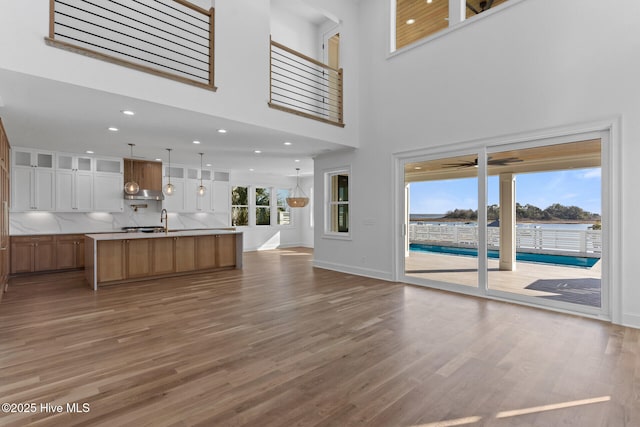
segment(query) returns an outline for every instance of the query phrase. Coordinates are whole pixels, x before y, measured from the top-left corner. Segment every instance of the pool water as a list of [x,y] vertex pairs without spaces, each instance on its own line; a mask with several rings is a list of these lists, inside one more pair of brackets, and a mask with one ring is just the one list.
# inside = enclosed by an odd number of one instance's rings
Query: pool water
[[[543,254],[520,252],[516,252],[516,261],[532,262],[555,265],[590,268],[598,262],[600,258],[581,257],[549,254]],[[410,246],[410,251],[418,252],[437,253],[477,257],[477,249],[471,248],[462,248],[436,245],[418,244],[412,243]],[[499,251],[495,250],[487,250],[488,258],[499,259]]]

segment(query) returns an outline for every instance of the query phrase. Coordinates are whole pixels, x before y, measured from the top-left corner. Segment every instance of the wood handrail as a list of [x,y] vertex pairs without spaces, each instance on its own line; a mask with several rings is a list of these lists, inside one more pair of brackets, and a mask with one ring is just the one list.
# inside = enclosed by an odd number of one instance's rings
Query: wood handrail
[[207,16],[213,17],[213,8],[207,10],[201,7],[191,3],[189,1],[185,0],[173,0],[173,1],[191,9],[200,13]]
[[[217,91],[214,82],[215,69],[214,65],[215,43],[215,11],[213,7],[208,10],[186,0],[169,0],[164,2],[164,6],[174,9],[200,20],[196,15],[191,15],[180,9],[179,5],[204,16],[201,22],[208,22],[209,46],[203,43],[202,47],[207,50],[201,53],[209,56],[208,70],[202,69],[196,69],[207,74],[201,75],[191,74],[197,78],[193,79],[180,75],[181,70],[175,69],[178,73],[167,72],[157,67],[162,65],[151,61],[145,60],[124,52],[113,52],[141,60],[137,62],[89,48],[72,42],[64,41],[69,35],[63,34],[58,34],[59,38],[56,38],[56,6],[57,0],[49,0],[50,5],[49,24],[49,33],[45,40],[48,45],[134,69],[210,90]],[[137,49],[133,46],[123,45],[128,48]],[[171,2],[176,3],[175,8],[171,6]],[[188,66],[188,64],[177,61],[182,65]],[[104,46],[95,45],[100,49]],[[159,44],[157,48],[163,48]],[[164,59],[170,58],[160,56]],[[82,44],[82,40],[77,40]],[[189,74],[185,70],[184,74]]]
[[314,64],[329,70],[339,73],[341,69],[337,69],[327,65],[315,59],[305,55],[297,51],[279,43],[271,40],[271,44],[285,51],[302,58]]

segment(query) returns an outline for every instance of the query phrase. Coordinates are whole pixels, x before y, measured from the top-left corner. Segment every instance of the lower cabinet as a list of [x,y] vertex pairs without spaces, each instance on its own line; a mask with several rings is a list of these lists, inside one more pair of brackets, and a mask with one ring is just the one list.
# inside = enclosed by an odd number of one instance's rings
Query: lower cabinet
[[108,240],[98,242],[97,255],[97,278],[98,282],[104,282],[124,280],[126,276],[125,240]]
[[84,236],[80,234],[73,234],[69,235],[49,235],[27,236],[11,236],[11,274],[29,273],[80,268],[84,268]]
[[75,235],[64,235],[56,236],[56,269],[60,270],[67,269],[84,268],[84,235],[77,234]]
[[150,276],[151,272],[151,264],[152,244],[151,239],[133,239],[129,240],[126,240],[126,264],[127,278],[137,278]]
[[181,272],[192,271],[196,269],[195,262],[195,245],[196,237],[189,236],[185,237],[174,237],[175,245],[175,272]]
[[11,274],[25,273],[47,271],[56,269],[56,259],[55,236],[19,236],[15,237],[11,237]]
[[140,279],[149,277],[179,274],[194,271],[227,268],[236,266],[236,234],[231,235],[216,235],[148,238],[117,240],[97,240],[97,283],[114,282]]
[[151,273],[154,275],[159,275],[170,274],[176,271],[176,265],[177,251],[174,249],[176,241],[174,238],[160,238],[156,239],[151,239]]

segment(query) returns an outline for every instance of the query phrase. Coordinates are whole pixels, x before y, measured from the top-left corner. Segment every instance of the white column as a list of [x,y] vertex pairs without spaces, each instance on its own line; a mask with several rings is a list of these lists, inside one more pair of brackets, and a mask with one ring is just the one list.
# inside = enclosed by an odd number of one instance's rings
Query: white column
[[449,26],[452,26],[465,20],[466,4],[466,0],[449,0]]
[[512,173],[504,173],[499,175],[500,201],[500,252],[499,269],[505,271],[516,271],[516,211],[515,206],[516,202],[515,197],[515,175]]

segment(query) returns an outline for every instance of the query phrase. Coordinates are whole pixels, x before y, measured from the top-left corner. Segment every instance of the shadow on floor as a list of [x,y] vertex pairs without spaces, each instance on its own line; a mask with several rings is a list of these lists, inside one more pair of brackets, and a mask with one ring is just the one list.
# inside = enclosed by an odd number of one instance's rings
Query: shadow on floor
[[537,280],[525,288],[527,289],[548,292],[558,294],[550,296],[540,296],[542,298],[595,307],[601,307],[601,280],[593,278],[580,278],[576,279],[551,279]]

